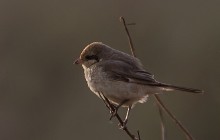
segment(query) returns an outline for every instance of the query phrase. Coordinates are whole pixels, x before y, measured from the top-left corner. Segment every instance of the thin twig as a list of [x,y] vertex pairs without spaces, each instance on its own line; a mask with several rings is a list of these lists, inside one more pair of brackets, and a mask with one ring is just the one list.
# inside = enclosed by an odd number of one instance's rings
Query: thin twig
[[[117,112],[116,111],[115,116],[118,120],[120,125],[124,127],[123,128],[122,131],[123,129],[132,140],[141,140],[139,135],[139,131],[138,134],[138,138],[134,135],[128,130],[127,126],[123,126],[124,124],[123,120],[121,118]],[[114,105],[109,101],[107,97],[105,97],[103,93],[99,92],[99,95],[100,97],[109,109],[111,111],[115,110]]]
[[[134,57],[136,57],[135,50],[133,45],[131,35],[130,37],[129,31],[127,27],[128,23],[127,25],[126,22],[124,18],[124,16],[123,18],[121,15],[120,20],[123,24],[128,37],[129,44],[131,52]],[[166,135],[165,131],[166,133],[165,128],[164,122],[163,119],[164,121],[160,105],[158,105],[159,113],[160,111],[161,124],[161,128],[162,134],[161,132],[162,136],[161,135],[162,139],[163,140],[165,140]]]
[[141,140],[140,133],[139,129],[137,132],[138,136],[138,139]]
[[157,104],[160,117],[161,127],[161,138],[162,140],[166,140],[167,137],[166,132],[165,126],[165,122],[163,114],[162,110],[163,111],[161,107],[160,107],[158,103]]
[[183,132],[186,136],[187,139],[190,140],[194,140],[194,139],[188,130],[183,126],[179,120],[177,120],[177,119],[167,108],[163,103],[159,97],[157,96],[159,95],[154,95],[155,98],[158,103],[164,111],[165,112],[169,115],[176,124]]
[[109,104],[107,102],[104,97],[104,95],[99,92],[98,94],[99,94],[100,99],[102,99],[102,100],[106,106],[110,111],[110,112],[114,110],[111,110],[111,108]]
[[[154,94],[153,97],[154,95],[155,99],[157,102],[160,108],[158,109],[161,110],[161,108],[169,115],[176,124],[178,127],[179,125],[179,127],[186,136],[187,139],[190,140],[194,140],[192,136],[189,132],[176,118],[171,112],[171,110],[170,112],[168,108],[166,108],[166,107],[161,100],[158,95]],[[122,21],[126,31],[128,38],[131,51],[133,56],[136,57],[135,52],[133,45],[132,40],[127,27],[126,25],[127,25],[124,18],[122,17],[120,17],[120,21]],[[161,121],[162,125],[160,126],[164,126],[160,129],[162,129],[162,138],[165,138],[165,134],[166,136],[165,132],[166,132],[165,130],[164,123],[165,122]],[[161,115],[160,114],[161,120],[162,120],[163,120],[163,116]]]
[[126,31],[129,42],[130,47],[132,55],[135,57],[136,57],[135,53],[135,49],[134,49],[132,40],[130,34],[128,30],[127,25],[125,21],[124,17],[121,16],[120,18],[120,22],[122,22],[124,26],[125,30]]

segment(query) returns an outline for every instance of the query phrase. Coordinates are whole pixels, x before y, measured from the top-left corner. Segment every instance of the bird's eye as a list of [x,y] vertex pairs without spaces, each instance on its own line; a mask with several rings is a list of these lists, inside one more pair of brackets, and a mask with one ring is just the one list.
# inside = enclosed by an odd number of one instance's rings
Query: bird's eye
[[84,57],[88,60],[94,60],[98,61],[99,60],[97,56],[95,55],[88,55]]

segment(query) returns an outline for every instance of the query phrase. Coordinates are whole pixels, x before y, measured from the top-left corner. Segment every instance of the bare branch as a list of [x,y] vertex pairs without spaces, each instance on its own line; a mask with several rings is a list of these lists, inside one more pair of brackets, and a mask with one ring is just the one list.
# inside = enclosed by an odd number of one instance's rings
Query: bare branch
[[[138,134],[138,138],[134,135],[128,130],[127,126],[123,126],[124,124],[123,120],[121,118],[117,112],[115,112],[115,116],[118,120],[120,125],[124,127],[123,128],[122,131],[123,129],[132,140],[141,140],[139,135],[139,131]],[[99,95],[100,97],[103,101],[110,111],[116,110],[115,109],[115,108],[113,104],[109,101],[107,97],[105,97],[103,93],[99,92]]]
[[166,107],[158,96],[159,95],[154,95],[155,98],[157,102],[161,107],[172,119],[176,124],[183,132],[186,136],[187,139],[190,140],[194,140],[194,139],[188,130],[183,126],[179,120],[177,120],[177,119]]
[[[121,15],[120,20],[123,24],[128,37],[129,44],[131,52],[134,57],[136,57],[135,50],[133,44],[132,39],[129,33],[129,29],[128,31],[127,25],[131,25],[130,24],[126,24],[126,22],[124,18],[124,16],[123,18]],[[160,105],[158,105],[158,107],[160,114],[161,122],[162,140],[165,140],[166,134],[164,122],[163,119],[164,121]]]
[[138,134],[138,139],[141,140],[140,133],[139,129],[137,132]]
[[[192,136],[189,132],[176,118],[163,103],[159,97],[159,96],[155,94],[152,96],[154,96],[159,108],[161,121],[161,126],[162,136],[162,140],[165,140],[166,133],[164,125],[163,117],[161,109],[163,109],[172,119],[176,124],[182,131],[186,136],[187,139],[190,140],[194,140]],[[135,52],[134,46],[133,45],[132,40],[127,27],[126,25],[127,25],[124,18],[122,17],[120,17],[120,21],[122,22],[124,26],[128,37],[130,48],[131,51],[133,56],[136,57]]]
[[[126,24],[124,17],[121,16],[120,18],[120,22],[122,22],[124,26],[125,30],[126,31],[129,43],[132,55],[135,57],[136,57],[135,53],[135,49],[134,49],[132,40],[130,34],[128,30],[127,25],[131,25],[131,24]],[[134,23],[133,22],[132,25],[136,25]]]
[[166,132],[165,126],[165,122],[163,114],[162,110],[163,111],[161,107],[160,107],[158,103],[157,104],[160,117],[161,125],[161,138],[162,140],[166,140],[167,137]]

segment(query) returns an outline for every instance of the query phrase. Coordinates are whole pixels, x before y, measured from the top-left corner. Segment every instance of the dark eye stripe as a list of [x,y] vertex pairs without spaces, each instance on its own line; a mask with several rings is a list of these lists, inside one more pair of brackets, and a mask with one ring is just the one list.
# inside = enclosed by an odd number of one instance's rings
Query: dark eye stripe
[[88,55],[84,57],[88,60],[94,60],[99,61],[98,57],[95,55]]

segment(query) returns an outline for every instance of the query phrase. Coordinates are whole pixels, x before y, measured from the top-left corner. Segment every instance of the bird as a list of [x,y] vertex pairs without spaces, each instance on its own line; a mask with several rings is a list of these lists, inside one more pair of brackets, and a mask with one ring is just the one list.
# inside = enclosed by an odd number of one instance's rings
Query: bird
[[138,103],[143,103],[147,101],[149,95],[156,94],[160,94],[169,91],[181,91],[193,93],[203,93],[203,90],[178,86],[164,83],[160,82],[155,79],[153,74],[145,70],[143,65],[139,59],[135,57],[123,52],[113,48],[101,42],[93,42],[86,46],[82,51],[79,58],[74,61],[74,64],[82,65],[86,81],[90,90],[94,93],[101,99],[101,92],[115,107],[115,112],[111,115],[111,119],[120,107],[127,107],[127,112],[124,121],[124,127],[127,123],[129,114],[131,109]]

